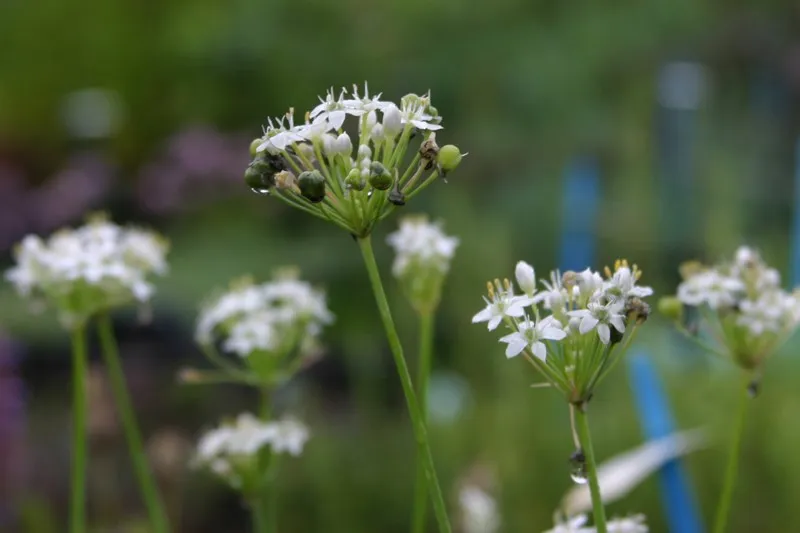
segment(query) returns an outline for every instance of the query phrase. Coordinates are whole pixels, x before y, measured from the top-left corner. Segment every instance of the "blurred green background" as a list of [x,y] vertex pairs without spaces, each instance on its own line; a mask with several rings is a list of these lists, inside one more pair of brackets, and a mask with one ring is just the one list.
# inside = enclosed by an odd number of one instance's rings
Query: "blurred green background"
[[[411,503],[413,444],[401,393],[355,243],[336,228],[249,192],[241,180],[249,143],[269,116],[312,108],[326,89],[364,82],[390,99],[429,89],[445,123],[439,139],[470,153],[448,184],[438,183],[403,209],[428,213],[461,239],[437,319],[432,432],[434,455],[455,516],[458,484],[491,471],[505,532],[537,532],[549,528],[553,511],[570,484],[568,458],[572,451],[566,404],[554,392],[528,388],[537,379],[521,361],[506,361],[495,335],[470,324],[489,278],[511,276],[516,260],[526,259],[541,273],[562,265],[562,229],[575,214],[563,201],[564,177],[576,162],[590,161],[599,172],[602,198],[593,227],[597,267],[624,256],[640,264],[657,295],[675,290],[678,262],[694,257],[713,261],[742,243],[754,244],[789,279],[800,78],[800,10],[793,2],[607,2],[601,3],[406,1],[106,1],[8,0],[0,5],[0,267],[11,265],[11,244],[29,232],[48,233],[60,225],[79,223],[87,210],[107,209],[118,222],[146,222],[172,239],[171,274],[159,286],[151,324],[140,326],[135,315],[118,317],[119,333],[139,416],[173,515],[182,532],[245,532],[250,528],[241,501],[215,480],[184,468],[197,434],[223,416],[254,408],[249,392],[233,387],[194,388],[176,385],[175,372],[182,366],[204,364],[192,341],[193,320],[202,297],[243,273],[266,279],[277,266],[299,264],[306,280],[325,286],[337,321],[326,333],[327,357],[279,394],[279,408],[301,415],[314,431],[302,459],[287,461],[281,473],[282,532],[405,532]],[[0,369],[2,476],[2,531],[62,532],[68,486],[69,368],[67,339],[51,315],[34,317],[5,284],[0,291],[0,323],[7,362]],[[770,362],[748,424],[731,532],[795,532],[800,522],[800,475],[796,344]],[[654,316],[637,342],[660,370],[680,428],[707,426],[724,441],[740,383],[736,370],[691,349]],[[99,363],[92,382],[91,514],[100,531],[127,531],[143,514]],[[643,442],[624,365],[619,367],[591,402],[596,452],[602,460]],[[715,445],[685,460],[705,519],[711,518],[721,482],[725,446]],[[414,355],[416,319],[389,276],[390,252],[382,240],[397,225],[394,217],[379,228],[375,244],[408,354]],[[654,532],[667,531],[655,478],[609,509],[611,514],[646,513]]]

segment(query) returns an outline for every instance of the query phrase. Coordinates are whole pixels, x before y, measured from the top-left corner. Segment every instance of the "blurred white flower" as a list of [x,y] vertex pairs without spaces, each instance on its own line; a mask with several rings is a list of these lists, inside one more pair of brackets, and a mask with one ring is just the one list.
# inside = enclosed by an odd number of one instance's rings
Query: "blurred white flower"
[[446,235],[442,229],[441,224],[428,222],[426,218],[419,216],[409,216],[401,219],[398,230],[390,234],[387,238],[388,244],[394,249],[396,254],[392,269],[394,275],[398,277],[403,276],[412,268],[434,269],[443,274],[447,273],[452,259],[459,242],[458,238]]
[[57,307],[62,314],[70,316],[87,316],[98,311],[137,302],[146,303],[153,294],[150,276],[165,274],[167,270],[166,255],[168,248],[166,240],[154,233],[142,229],[121,227],[100,216],[95,216],[85,225],[75,229],[60,230],[45,240],[33,235],[27,236],[15,250],[16,265],[4,274],[22,296],[46,299]]
[[706,304],[712,309],[716,309],[733,305],[745,289],[744,283],[736,278],[724,275],[714,270],[707,270],[699,273],[691,277],[679,285],[677,295],[680,301],[686,305],[695,306]]
[[[640,514],[627,517],[607,520],[606,524],[608,533],[648,533],[649,530],[645,522],[645,516]],[[561,521],[553,528],[543,533],[596,533],[598,528],[587,526],[588,516],[582,514]]]
[[461,510],[463,533],[494,533],[499,530],[500,524],[500,519],[496,503],[492,497],[478,486],[468,485],[462,488],[459,493],[459,502]]

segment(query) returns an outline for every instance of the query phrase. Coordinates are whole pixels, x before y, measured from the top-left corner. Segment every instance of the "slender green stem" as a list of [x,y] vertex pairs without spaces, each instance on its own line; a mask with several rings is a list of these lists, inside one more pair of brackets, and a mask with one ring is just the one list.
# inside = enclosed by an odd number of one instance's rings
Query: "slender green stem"
[[576,427],[581,446],[584,456],[593,509],[594,525],[598,533],[607,533],[606,518],[601,495],[594,454],[587,416],[584,408],[577,407],[573,407],[574,411]]
[[[427,423],[427,414],[428,410],[427,397],[431,367],[434,335],[434,312],[424,311],[419,314],[419,350],[417,376],[417,390],[423,422]],[[416,475],[414,495],[414,504],[412,518],[412,533],[423,533],[425,529],[428,496],[424,462],[418,451],[416,470]]]
[[419,455],[423,462],[432,504],[438,522],[440,533],[448,533],[452,531],[447,514],[445,502],[441,491],[428,441],[426,426],[424,422],[412,381],[383,287],[369,236],[357,239],[359,244],[375,297],[405,396]]
[[[277,533],[277,514],[278,510],[277,503],[277,489],[275,475],[277,456],[268,448],[263,451],[260,459],[263,472],[260,483],[258,496],[254,500],[254,517],[257,526],[256,533]],[[260,416],[263,421],[269,421],[272,411],[271,398],[273,393],[269,387],[262,387],[261,394]]]
[[747,390],[748,380],[742,388],[737,416],[732,434],[728,460],[722,490],[717,507],[714,529],[714,533],[723,533],[725,530],[730,509],[737,476],[739,456],[744,425],[748,406],[750,402],[750,398]]
[[114,335],[112,322],[108,314],[102,313],[97,320],[97,330],[110,384],[129,449],[130,454],[139,486],[153,529],[154,533],[167,533],[171,530],[168,517],[157,485],[148,462],[140,432],[135,417],[130,396],[127,389],[124,372],[121,363],[117,343]]
[[87,408],[88,410],[86,387],[88,359],[86,344],[86,327],[84,322],[74,328],[71,334],[72,338],[73,373],[73,416],[72,439],[71,485],[70,500],[70,533],[86,533],[86,479],[87,457]]
[[268,509],[263,504],[263,500],[259,495],[257,495],[251,499],[250,504],[251,511],[253,518],[253,525],[254,533],[266,533],[270,532],[270,523],[271,521],[268,515]]

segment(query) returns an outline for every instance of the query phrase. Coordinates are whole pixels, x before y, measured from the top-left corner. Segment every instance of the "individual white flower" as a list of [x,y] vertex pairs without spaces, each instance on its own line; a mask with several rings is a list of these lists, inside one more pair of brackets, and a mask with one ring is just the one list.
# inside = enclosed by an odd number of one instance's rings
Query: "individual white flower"
[[705,303],[712,309],[731,306],[736,302],[745,289],[744,283],[739,279],[721,274],[715,270],[706,270],[693,275],[679,285],[677,297],[682,303],[692,306],[698,306]]
[[309,432],[307,427],[299,421],[292,419],[285,419],[277,422],[273,422],[269,424],[270,435],[269,442],[274,453],[288,453],[293,456],[297,456],[301,455],[305,444],[309,438]]
[[459,493],[459,501],[462,517],[462,525],[464,533],[493,533],[499,530],[500,524],[500,519],[496,503],[490,495],[480,488],[475,486],[467,485],[462,488]]
[[568,312],[569,316],[580,318],[579,330],[581,334],[585,334],[596,328],[599,338],[603,344],[609,344],[610,340],[610,325],[614,327],[619,333],[624,333],[625,329],[624,316],[620,313],[623,309],[623,302],[613,301],[606,304],[595,302],[589,302],[586,309],[582,309]]
[[502,337],[500,341],[508,344],[506,351],[507,358],[511,358],[518,355],[527,348],[530,348],[533,354],[540,360],[545,361],[547,353],[546,346],[544,341],[549,340],[553,340],[557,341],[565,338],[567,334],[563,329],[561,324],[550,315],[536,323],[527,318],[519,323],[517,327],[518,331]]
[[389,106],[394,104],[390,102],[381,101],[382,92],[370,97],[367,82],[365,82],[363,95],[359,94],[358,86],[354,84],[352,93],[353,99],[344,99],[344,105],[350,109],[363,111],[365,113],[370,113],[375,111],[382,110]]
[[519,261],[515,268],[515,276],[520,289],[529,297],[534,297],[537,291],[536,286],[536,279],[534,267],[523,261]]
[[636,286],[636,276],[632,270],[628,267],[622,266],[615,271],[611,279],[603,284],[603,289],[609,298],[616,299],[625,300],[632,297],[643,298],[653,294],[652,287]]
[[387,243],[394,249],[396,254],[392,269],[393,274],[397,277],[402,277],[412,268],[434,269],[442,274],[447,272],[459,242],[458,238],[446,235],[442,229],[441,223],[430,223],[426,218],[417,216],[410,216],[401,219],[398,230],[390,234],[387,238]]
[[495,291],[490,285],[490,298],[483,297],[486,304],[485,308],[472,317],[472,323],[488,322],[488,330],[493,331],[505,317],[512,317],[517,318],[522,317],[525,313],[524,308],[532,303],[530,298],[526,296],[515,296],[510,288],[505,290],[499,288]]
[[402,100],[400,111],[402,125],[411,124],[416,128],[422,130],[436,131],[442,129],[442,126],[438,124],[437,118],[425,111],[430,104],[430,97],[427,95],[423,97],[414,97],[410,98],[406,97]]
[[[283,117],[277,118],[275,123],[270,119],[264,133],[264,141],[257,147],[256,152],[266,151],[273,155],[283,151],[291,144],[304,141],[305,139],[302,133],[307,130],[302,126],[296,128],[294,124],[293,111],[292,109]],[[289,125],[284,124],[285,119]]]
[[[560,271],[556,270],[550,272],[550,279],[540,281],[544,285],[546,290],[539,292],[533,299],[533,303],[537,304],[541,302],[545,309],[552,310],[559,313],[564,307],[569,298],[569,292],[563,287],[562,278]],[[576,286],[575,291],[579,290]]]
[[578,273],[576,277],[576,285],[578,288],[579,295],[586,300],[593,296],[595,293],[603,288],[604,282],[602,276],[597,272],[588,268],[583,271]]
[[319,97],[320,103],[309,113],[309,117],[316,123],[327,122],[330,128],[338,131],[342,126],[347,115],[356,116],[360,116],[367,112],[363,104],[357,104],[352,100],[345,101],[344,97],[348,92],[343,88],[337,100],[332,87],[326,94],[325,99]]

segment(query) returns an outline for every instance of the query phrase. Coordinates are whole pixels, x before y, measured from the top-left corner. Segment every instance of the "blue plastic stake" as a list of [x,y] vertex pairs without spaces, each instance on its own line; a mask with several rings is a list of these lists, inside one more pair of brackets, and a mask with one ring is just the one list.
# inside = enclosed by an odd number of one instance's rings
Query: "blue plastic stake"
[[[658,377],[646,354],[640,352],[631,354],[628,359],[630,381],[634,393],[643,431],[648,440],[660,438],[672,434],[675,430],[668,404]],[[678,459],[674,459],[663,466],[659,473],[659,478],[664,508],[670,531],[674,533],[702,533],[703,529],[701,519],[688,480]]]
[[595,224],[599,195],[599,174],[596,161],[591,157],[574,158],[567,168],[564,183],[563,230],[560,267],[564,270],[574,270],[579,271],[591,266],[595,258]]

